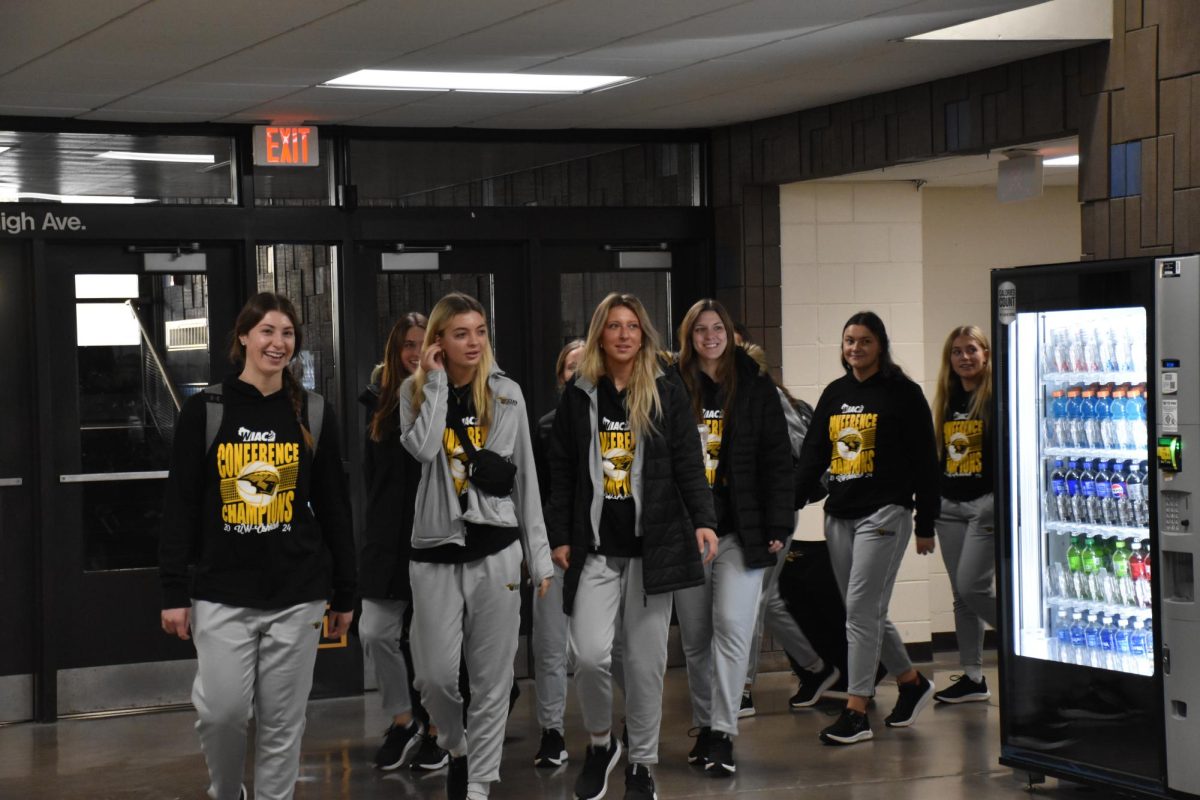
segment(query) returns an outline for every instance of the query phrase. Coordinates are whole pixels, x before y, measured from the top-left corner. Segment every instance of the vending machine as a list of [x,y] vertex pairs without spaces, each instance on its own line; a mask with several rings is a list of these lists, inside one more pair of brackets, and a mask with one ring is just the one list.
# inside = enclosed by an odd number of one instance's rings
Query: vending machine
[[997,592],[1003,645],[1000,649],[1001,762],[1032,777],[1048,775],[1156,796],[1200,796],[1200,607],[1195,603],[1194,580],[1200,514],[1192,521],[1190,498],[1200,499],[1200,256],[1021,267],[993,271],[994,440],[997,447]]

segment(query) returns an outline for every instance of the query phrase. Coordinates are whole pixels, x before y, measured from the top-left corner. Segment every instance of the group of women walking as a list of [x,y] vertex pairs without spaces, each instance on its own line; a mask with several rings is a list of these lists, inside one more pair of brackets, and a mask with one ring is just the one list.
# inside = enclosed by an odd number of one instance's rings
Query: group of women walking
[[[825,495],[825,535],[846,610],[848,700],[843,714],[820,734],[827,744],[853,744],[873,736],[867,714],[880,660],[899,683],[899,700],[884,724],[908,727],[932,698],[959,703],[988,697],[980,666],[983,620],[993,623],[988,343],[978,328],[957,328],[947,341],[933,417],[919,389],[892,360],[884,323],[871,311],[853,315],[842,332],[843,377],[828,385],[813,412],[776,385],[750,348],[735,345],[734,322],[718,301],[701,300],[686,313],[678,332],[678,356],[667,351],[641,302],[631,294],[611,293],[595,310],[586,338],[566,345],[556,365],[560,401],[532,432],[522,390],[494,361],[483,307],[470,296],[454,293],[396,323],[364,400],[370,411],[364,462],[367,503],[358,568],[359,632],[374,665],[389,728],[374,761],[379,768],[446,769],[448,798],[481,800],[498,780],[519,629],[522,567],[535,588],[533,637],[540,744],[534,765],[557,768],[569,760],[564,730],[568,666],[573,672],[586,743],[574,790],[580,800],[605,797],[612,772],[626,753],[625,798],[651,800],[655,792],[669,626],[674,608],[685,652],[696,742],[687,759],[716,777],[733,775],[739,719],[755,712],[750,694],[759,634],[766,625],[801,669],[794,709],[813,705],[838,680],[840,669],[816,653],[779,598],[778,580],[798,508]],[[286,297],[260,293],[239,314],[230,355],[241,372],[187,400],[177,427],[161,548],[164,632],[194,640],[199,662],[193,697],[214,800],[241,798],[248,719],[256,719],[254,797],[263,800],[292,797],[321,620],[329,602],[329,637],[349,629],[355,603],[355,571],[349,497],[333,418],[319,396],[300,387],[287,368],[300,346],[299,317]],[[955,590],[955,611],[964,675],[941,693],[912,664],[886,611],[901,559],[915,530],[917,553],[933,552],[936,530]],[[624,694],[623,731],[615,730],[614,682]]]

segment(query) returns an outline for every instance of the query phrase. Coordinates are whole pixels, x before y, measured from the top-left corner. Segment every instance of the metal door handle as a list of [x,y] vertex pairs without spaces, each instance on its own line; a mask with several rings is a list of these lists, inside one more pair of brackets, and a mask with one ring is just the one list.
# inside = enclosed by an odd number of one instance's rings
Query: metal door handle
[[169,475],[169,471],[165,470],[155,471],[111,472],[98,473],[64,474],[59,476],[60,483],[83,483],[166,479]]
[[19,477],[13,477],[11,478],[0,478],[0,487],[18,487],[23,485],[23,478]]

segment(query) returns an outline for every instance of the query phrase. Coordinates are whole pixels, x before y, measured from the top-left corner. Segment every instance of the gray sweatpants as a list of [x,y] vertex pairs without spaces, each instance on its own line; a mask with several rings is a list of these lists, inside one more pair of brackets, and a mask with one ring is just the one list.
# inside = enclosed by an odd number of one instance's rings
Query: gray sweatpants
[[248,723],[252,711],[256,722],[254,795],[257,800],[291,800],[296,784],[308,700],[326,601],[318,600],[281,609],[262,610],[194,600],[192,610],[192,636],[198,656],[198,669],[191,698],[199,716],[196,726],[210,774],[209,796],[215,800],[238,800],[243,781]]
[[567,691],[568,625],[569,619],[563,611],[563,570],[556,565],[550,587],[544,598],[533,596],[532,642],[535,671],[535,688],[537,704],[537,719],[540,728],[564,732],[564,719]]
[[359,631],[364,651],[373,663],[384,712],[390,717],[412,712],[412,702],[408,686],[408,666],[400,645],[403,635],[403,618],[409,603],[405,600],[388,600],[363,598],[359,627]]
[[628,731],[630,764],[655,764],[658,760],[658,743],[661,724],[663,683],[667,659],[667,644],[672,605],[671,594],[645,595],[644,590],[641,558],[624,558],[590,554],[583,567],[570,621],[570,650],[584,726],[590,734],[611,730],[613,714],[613,642],[619,626],[624,643],[628,644],[623,655],[626,727]]
[[777,555],[776,566],[764,571],[762,593],[745,680],[746,685],[753,684],[757,675],[762,636],[765,629],[790,657],[804,669],[813,669],[821,659],[786,606],[779,589],[779,578],[786,561],[788,550],[786,546]]
[[738,714],[765,569],[746,567],[743,549],[734,533],[720,537],[717,554],[710,564],[705,565],[706,581],[704,585],[674,592],[674,598],[681,639],[686,660],[694,725],[733,735],[738,733]]
[[[521,544],[516,541],[500,552],[466,564],[439,564],[410,561],[410,578],[415,607],[409,636],[417,687],[438,733],[439,745],[454,752],[466,745],[469,782],[488,783],[500,780],[499,769],[519,632]],[[464,730],[459,678],[460,658],[465,658],[471,693],[467,724]]]
[[839,519],[826,514],[824,528],[833,570],[845,602],[848,651],[848,693],[862,697],[874,697],[877,664],[881,659],[891,675],[898,676],[911,669],[912,665],[898,631],[887,617],[888,607],[898,571],[913,530],[912,511],[899,505],[887,505],[868,516],[853,520]]
[[996,600],[993,585],[994,569],[994,496],[990,493],[973,501],[959,502],[943,498],[940,517],[935,524],[942,556],[951,583],[956,634],[959,647],[961,665],[965,668],[981,669],[982,663],[982,650],[985,621],[995,627],[997,620]]

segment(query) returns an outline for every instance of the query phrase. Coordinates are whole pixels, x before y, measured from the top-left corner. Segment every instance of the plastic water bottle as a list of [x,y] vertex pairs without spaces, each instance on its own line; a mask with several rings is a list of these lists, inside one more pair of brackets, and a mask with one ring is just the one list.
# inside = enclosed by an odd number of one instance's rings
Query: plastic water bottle
[[1117,599],[1122,605],[1131,606],[1135,605],[1136,601],[1129,563],[1130,555],[1123,540],[1118,538],[1115,542],[1115,549],[1111,557],[1112,574],[1116,583]]
[[1081,385],[1068,388],[1065,406],[1066,412],[1066,425],[1068,433],[1067,439],[1062,446],[1071,447],[1086,447],[1086,438],[1083,425],[1081,406],[1082,398],[1081,399],[1082,389]]
[[1096,571],[1102,567],[1101,557],[1096,547],[1095,537],[1088,535],[1081,553],[1081,580],[1082,586],[1081,597],[1094,600],[1098,598],[1097,588],[1095,584]]
[[1129,618],[1122,617],[1117,620],[1117,629],[1115,637],[1116,651],[1122,655],[1128,655],[1130,652],[1130,641]]
[[1125,385],[1113,387],[1109,403],[1110,426],[1112,431],[1113,443],[1109,446],[1116,449],[1132,449],[1132,444],[1126,418],[1127,403],[1126,396],[1127,389]]
[[1051,502],[1049,512],[1055,519],[1062,521],[1070,521],[1070,508],[1063,463],[1062,459],[1056,459],[1050,476]]
[[1126,412],[1126,421],[1131,431],[1131,439],[1135,450],[1145,451],[1147,444],[1147,424],[1145,390],[1145,384],[1140,384],[1132,389],[1132,402],[1127,395]]
[[1072,364],[1067,333],[1064,329],[1055,329],[1052,334],[1052,358],[1055,372],[1063,373],[1072,371]]
[[1143,560],[1143,567],[1144,579],[1141,593],[1139,595],[1140,602],[1139,605],[1145,608],[1150,608],[1152,605],[1152,575],[1151,554],[1148,543],[1146,543],[1147,551]]
[[1117,447],[1117,439],[1111,415],[1111,396],[1113,388],[1112,384],[1107,384],[1098,388],[1096,393],[1095,412],[1099,434],[1101,447],[1113,449]]
[[1087,365],[1085,351],[1085,345],[1082,330],[1077,328],[1070,331],[1069,335],[1068,348],[1069,360],[1072,372],[1082,373],[1087,371]]
[[1082,612],[1075,610],[1072,614],[1072,621],[1070,629],[1070,640],[1073,647],[1082,648],[1086,647],[1085,629],[1083,621]]
[[1090,460],[1085,460],[1082,465],[1082,469],[1080,473],[1080,481],[1084,502],[1085,521],[1090,524],[1103,524],[1103,519],[1097,495],[1097,490],[1094,469],[1094,462]]
[[1116,508],[1118,519],[1117,524],[1126,527],[1133,527],[1134,523],[1132,507],[1129,500],[1127,482],[1118,462],[1114,462],[1111,477],[1111,492],[1113,501]]
[[1102,364],[1100,356],[1100,349],[1097,334],[1095,331],[1084,329],[1081,333],[1083,348],[1085,371],[1092,373],[1100,372],[1102,368]]
[[1084,590],[1082,559],[1083,548],[1080,543],[1080,534],[1072,534],[1070,538],[1070,544],[1066,552],[1067,565],[1069,578],[1068,583],[1070,596],[1081,599],[1085,597]]
[[1096,390],[1093,386],[1085,387],[1082,391],[1082,397],[1080,405],[1080,413],[1084,434],[1084,442],[1078,446],[1090,448],[1103,448],[1103,442],[1097,416],[1096,401]]
[[1135,620],[1131,623],[1131,630],[1129,634],[1129,654],[1135,657],[1145,657],[1147,653],[1146,644],[1146,636],[1143,622]]
[[1100,630],[1100,645],[1102,650],[1110,652],[1115,652],[1116,648],[1115,638],[1116,634],[1116,628],[1111,615],[1105,614],[1102,619],[1102,626]]
[[1148,493],[1140,463],[1131,460],[1126,462],[1127,469],[1126,484],[1134,525],[1140,527],[1148,526],[1149,522]]
[[1101,647],[1100,633],[1101,629],[1095,612],[1089,612],[1087,619],[1087,624],[1084,630],[1085,641],[1088,648],[1099,650]]
[[1071,458],[1068,462],[1068,470],[1065,476],[1069,503],[1069,520],[1076,522],[1081,522],[1086,518],[1078,467],[1078,462]]
[[1102,460],[1097,463],[1095,476],[1096,492],[1100,509],[1099,524],[1114,525],[1117,518],[1116,510],[1111,495],[1111,476],[1109,470],[1110,461]]

